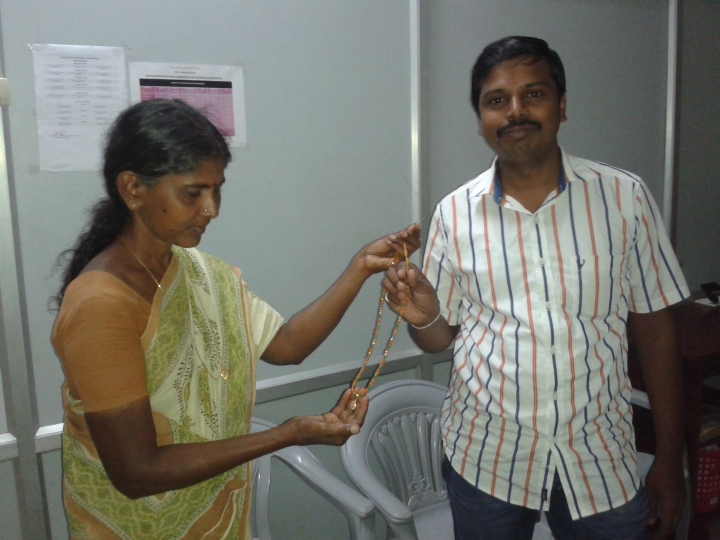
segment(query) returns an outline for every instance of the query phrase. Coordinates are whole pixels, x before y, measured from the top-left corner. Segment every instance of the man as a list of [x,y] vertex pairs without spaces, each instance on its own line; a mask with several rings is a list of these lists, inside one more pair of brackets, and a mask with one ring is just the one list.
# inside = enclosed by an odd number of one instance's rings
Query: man
[[[567,155],[558,145],[557,132],[566,118],[565,74],[560,58],[541,38],[509,37],[486,46],[473,68],[471,97],[483,138],[497,155],[490,169],[446,196],[437,206],[429,232],[423,274],[402,264],[387,273],[385,281],[394,312],[406,301],[404,313],[414,342],[426,352],[442,351],[453,343],[454,355],[449,390],[442,412],[445,477],[454,518],[456,539],[530,539],[540,511],[545,511],[556,539],[604,538],[627,539],[645,538],[653,525],[659,538],[674,530],[685,500],[682,468],[681,399],[673,320],[668,307],[688,296],[688,290],[649,190],[638,177],[614,167]],[[628,373],[628,316],[652,408],[657,440],[656,457],[643,489],[637,474]]]

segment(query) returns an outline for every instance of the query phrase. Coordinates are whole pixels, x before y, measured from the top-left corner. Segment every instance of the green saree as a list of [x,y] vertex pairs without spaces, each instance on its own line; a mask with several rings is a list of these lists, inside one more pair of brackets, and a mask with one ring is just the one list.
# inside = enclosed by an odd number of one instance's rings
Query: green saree
[[[174,260],[162,290],[157,293],[146,332],[142,337],[145,354],[148,393],[158,434],[158,444],[178,444],[218,440],[248,433],[254,400],[254,362],[247,302],[250,297],[243,283],[224,262],[195,250],[174,247]],[[140,540],[145,539],[242,539],[246,537],[251,481],[249,466],[243,465],[188,488],[134,500],[125,497],[113,487],[95,453],[70,433],[66,424],[63,440],[64,496],[72,540],[92,538]],[[65,394],[73,413],[83,415],[82,403]]]

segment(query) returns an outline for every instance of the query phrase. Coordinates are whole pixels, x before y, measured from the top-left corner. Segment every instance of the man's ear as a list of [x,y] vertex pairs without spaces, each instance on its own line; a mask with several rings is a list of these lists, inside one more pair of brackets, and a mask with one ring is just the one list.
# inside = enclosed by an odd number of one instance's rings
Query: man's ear
[[138,208],[142,205],[142,196],[147,188],[139,179],[136,173],[129,171],[124,171],[117,175],[116,186],[120,196],[131,211]]
[[566,110],[566,94],[565,94],[561,97],[560,102],[560,121],[563,122],[567,121]]

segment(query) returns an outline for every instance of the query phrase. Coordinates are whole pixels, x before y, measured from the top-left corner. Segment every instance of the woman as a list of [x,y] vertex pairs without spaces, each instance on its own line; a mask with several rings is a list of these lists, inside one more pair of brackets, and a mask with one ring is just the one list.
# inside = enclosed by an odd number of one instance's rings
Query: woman
[[331,412],[320,416],[292,418],[275,429],[249,435],[254,395],[254,363],[258,358],[276,365],[299,364],[331,333],[369,275],[387,269],[406,245],[411,252],[420,245],[417,225],[366,245],[326,293],[286,322],[268,305],[248,291],[239,270],[196,250],[208,223],[219,214],[221,188],[230,154],[224,138],[204,116],[182,102],[158,100],[136,104],[120,114],[110,131],[105,152],[104,176],[107,195],[94,209],[91,222],[76,244],[58,297],[61,304],[52,339],[66,377],[62,392],[66,416],[63,444],[64,501],[72,539],[246,538],[251,476],[247,463],[259,456],[289,445],[326,444],[341,445],[361,427],[368,406],[366,397],[351,411],[349,389]]

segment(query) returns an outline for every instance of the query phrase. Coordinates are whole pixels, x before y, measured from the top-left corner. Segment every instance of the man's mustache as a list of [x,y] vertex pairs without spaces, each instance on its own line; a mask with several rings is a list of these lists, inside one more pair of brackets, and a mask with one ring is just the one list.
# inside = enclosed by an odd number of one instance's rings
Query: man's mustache
[[499,138],[503,136],[508,130],[518,127],[525,126],[531,126],[538,130],[536,131],[541,131],[542,127],[540,123],[538,122],[527,120],[520,120],[522,121],[513,122],[497,130],[497,137]]

